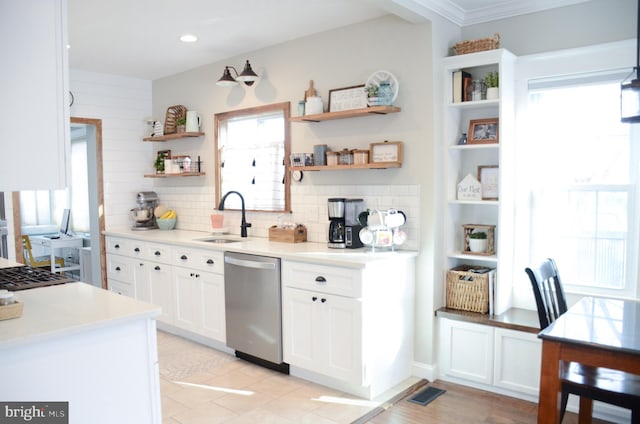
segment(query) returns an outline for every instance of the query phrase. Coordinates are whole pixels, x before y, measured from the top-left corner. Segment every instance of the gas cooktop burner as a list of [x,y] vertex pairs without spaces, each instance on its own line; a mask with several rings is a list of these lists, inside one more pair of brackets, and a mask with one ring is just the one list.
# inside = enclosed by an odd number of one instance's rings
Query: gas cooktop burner
[[18,266],[20,267],[0,268],[0,289],[5,289],[11,291],[15,291],[47,286],[67,283],[75,280],[60,274],[52,273],[47,269],[41,268],[34,268],[26,266]]

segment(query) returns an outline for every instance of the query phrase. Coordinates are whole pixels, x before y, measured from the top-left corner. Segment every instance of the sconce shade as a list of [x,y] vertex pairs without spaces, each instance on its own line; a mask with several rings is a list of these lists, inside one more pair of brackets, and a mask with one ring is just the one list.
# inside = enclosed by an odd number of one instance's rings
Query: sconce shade
[[221,86],[230,86],[237,85],[237,82],[233,77],[230,72],[230,70],[228,66],[226,66],[223,73],[222,77],[216,82],[216,85]]
[[626,123],[636,123],[640,122],[640,77],[639,79],[640,68],[636,67],[632,73],[621,83],[621,122]]
[[258,80],[258,76],[252,69],[250,64],[248,60],[247,60],[245,64],[244,68],[241,74],[238,75],[237,80],[243,82],[247,85],[251,86],[254,82]]

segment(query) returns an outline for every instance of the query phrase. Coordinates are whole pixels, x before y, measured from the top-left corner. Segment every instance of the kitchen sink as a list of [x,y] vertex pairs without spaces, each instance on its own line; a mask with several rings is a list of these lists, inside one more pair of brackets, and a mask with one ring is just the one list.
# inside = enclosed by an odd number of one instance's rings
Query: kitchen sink
[[216,237],[214,238],[206,238],[194,239],[194,241],[198,241],[212,243],[218,243],[222,244],[229,243],[240,242],[241,240],[236,239],[232,239]]

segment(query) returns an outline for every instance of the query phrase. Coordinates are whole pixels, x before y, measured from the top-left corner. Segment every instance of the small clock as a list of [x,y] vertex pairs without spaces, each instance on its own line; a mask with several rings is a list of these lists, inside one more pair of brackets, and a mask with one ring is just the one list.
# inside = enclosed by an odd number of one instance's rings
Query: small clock
[[302,170],[293,170],[292,173],[292,177],[294,181],[300,182],[303,178],[303,174]]

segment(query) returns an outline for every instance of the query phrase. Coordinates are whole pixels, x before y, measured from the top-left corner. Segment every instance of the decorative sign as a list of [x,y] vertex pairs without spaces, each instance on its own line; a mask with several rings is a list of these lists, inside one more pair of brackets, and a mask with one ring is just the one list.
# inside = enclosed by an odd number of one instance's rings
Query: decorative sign
[[381,143],[371,143],[370,146],[371,158],[371,162],[375,163],[388,162],[402,162],[402,142],[392,142],[386,141]]
[[367,95],[364,89],[364,84],[360,85],[330,90],[329,93],[329,112],[335,112],[347,110],[367,108]]
[[479,181],[470,174],[469,174],[457,185],[457,200],[464,200],[471,201],[482,200],[482,187]]
[[478,180],[480,181],[482,189],[482,200],[498,200],[499,196],[499,170],[498,166],[478,166]]

